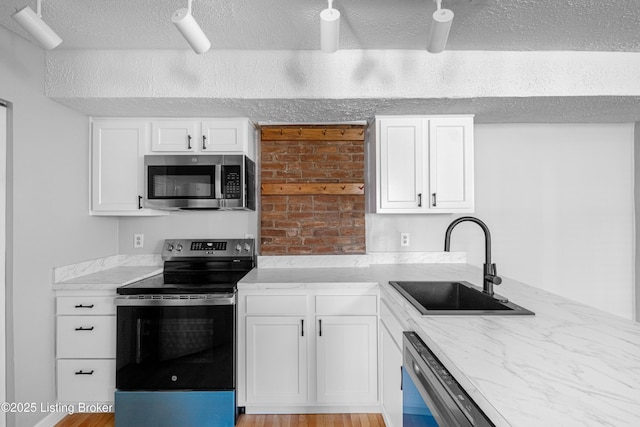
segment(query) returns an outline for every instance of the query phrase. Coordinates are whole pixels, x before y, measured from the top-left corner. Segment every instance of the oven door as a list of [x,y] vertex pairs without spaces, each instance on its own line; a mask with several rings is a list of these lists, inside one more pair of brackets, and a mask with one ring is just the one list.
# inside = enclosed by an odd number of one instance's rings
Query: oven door
[[148,296],[143,299],[136,296],[116,297],[117,320],[116,388],[120,390],[136,391],[149,390],[235,390],[235,322],[236,314],[235,295],[219,298],[188,295],[167,297],[159,296]]

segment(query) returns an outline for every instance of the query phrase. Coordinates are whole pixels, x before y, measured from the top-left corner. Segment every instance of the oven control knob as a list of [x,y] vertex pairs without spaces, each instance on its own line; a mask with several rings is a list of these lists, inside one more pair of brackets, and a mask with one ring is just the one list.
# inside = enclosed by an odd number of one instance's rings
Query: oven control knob
[[174,246],[172,244],[168,244],[167,247],[167,251],[171,252],[172,250],[173,252]]
[[182,251],[183,247],[181,244],[179,244],[176,246],[176,250],[178,251]]
[[251,246],[247,243],[244,244],[244,249],[246,252],[250,252],[251,248]]
[[240,244],[238,244],[235,246],[235,250],[238,252],[241,252],[242,248]]

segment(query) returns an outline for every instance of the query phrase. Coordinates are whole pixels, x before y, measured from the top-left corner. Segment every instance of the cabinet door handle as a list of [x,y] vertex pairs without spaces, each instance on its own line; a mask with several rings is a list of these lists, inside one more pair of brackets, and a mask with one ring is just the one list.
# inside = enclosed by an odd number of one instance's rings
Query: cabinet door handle
[[418,207],[422,207],[422,193],[418,193]]
[[403,368],[404,367],[400,366],[400,390],[403,390],[403,379],[404,381],[403,372]]
[[94,328],[92,325],[91,327],[85,328],[86,327],[81,327],[75,328],[75,331],[90,331],[94,330]]
[[90,372],[85,372],[81,370],[76,372],[75,371],[75,375],[93,375],[94,371],[95,370],[88,371]]
[[436,193],[432,193],[432,206],[437,206],[436,201]]
[[142,209],[143,208],[142,205],[142,196],[139,195],[138,198],[138,209]]
[[94,304],[88,305],[79,304],[74,306],[76,307],[74,308],[88,308],[90,309],[94,307]]
[[206,150],[206,140],[207,138],[204,134],[202,137],[203,140],[202,147],[203,150]]
[[322,334],[322,321],[323,320],[319,319],[319,335],[321,338]]
[[186,136],[188,137],[188,149],[192,149],[191,141],[192,139],[191,135]]
[[304,337],[304,319],[301,319],[301,336]]

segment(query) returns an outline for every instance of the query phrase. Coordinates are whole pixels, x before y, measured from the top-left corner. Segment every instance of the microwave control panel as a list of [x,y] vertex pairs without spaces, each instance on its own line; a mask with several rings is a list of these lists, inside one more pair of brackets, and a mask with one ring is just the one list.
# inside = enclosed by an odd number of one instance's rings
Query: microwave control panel
[[222,173],[222,183],[224,198],[227,199],[241,199],[242,190],[241,167],[234,165],[224,165]]

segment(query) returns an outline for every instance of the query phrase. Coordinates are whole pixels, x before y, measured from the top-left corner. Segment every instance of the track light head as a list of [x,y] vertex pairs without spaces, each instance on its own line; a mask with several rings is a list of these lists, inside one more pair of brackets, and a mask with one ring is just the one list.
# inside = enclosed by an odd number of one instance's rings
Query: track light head
[[453,11],[441,8],[441,0],[435,0],[437,5],[437,10],[433,13],[427,49],[431,53],[439,53],[443,51],[446,45],[454,15]]
[[321,50],[326,53],[332,53],[338,51],[339,39],[340,12],[332,7],[333,0],[328,0],[328,8],[323,10],[320,14],[321,22]]
[[189,0],[188,7],[179,9],[171,17],[173,23],[194,51],[198,54],[202,54],[209,50],[212,45],[194,18],[191,13],[191,0]]
[[58,46],[63,40],[41,19],[41,0],[38,0],[37,5],[37,13],[27,6],[13,14],[12,17],[16,22],[36,40],[41,47],[47,50],[51,50]]

